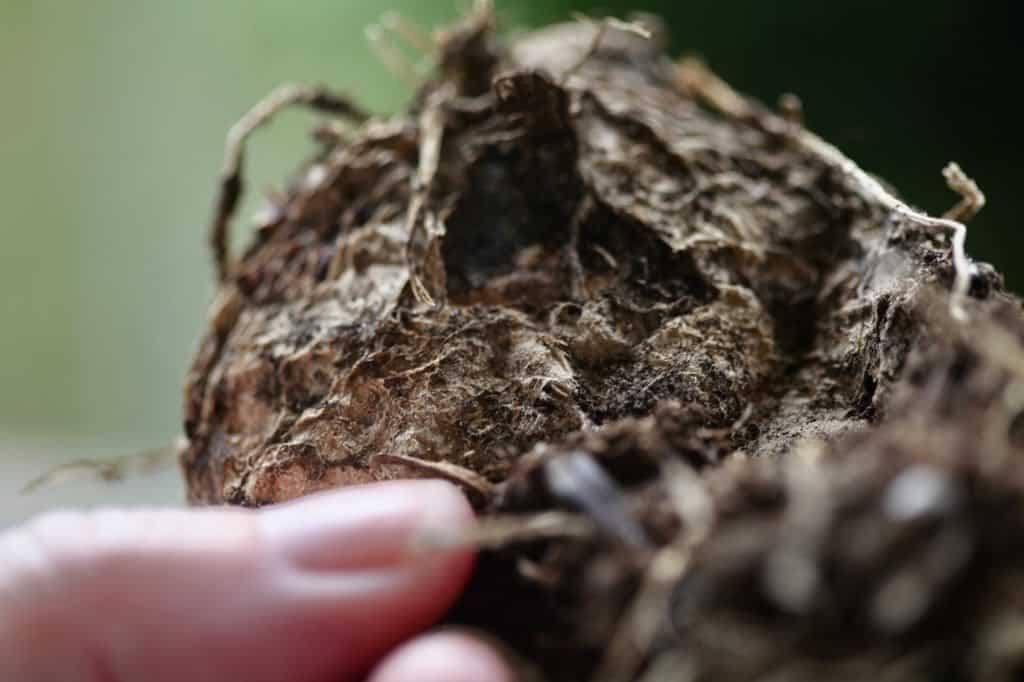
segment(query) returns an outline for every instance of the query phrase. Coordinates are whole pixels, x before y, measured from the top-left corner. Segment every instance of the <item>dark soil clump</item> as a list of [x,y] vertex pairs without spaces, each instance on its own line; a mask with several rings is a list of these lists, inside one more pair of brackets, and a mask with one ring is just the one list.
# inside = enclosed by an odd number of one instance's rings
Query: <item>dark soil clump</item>
[[[187,380],[182,460],[192,503],[270,504],[332,486],[407,476],[442,476],[463,486],[483,517],[479,537],[445,539],[484,544],[480,569],[449,620],[485,629],[523,658],[530,675],[552,680],[778,679],[1013,680],[1024,672],[1024,317],[992,268],[965,258],[963,225],[984,199],[955,165],[946,176],[963,201],[941,220],[911,209],[798,122],[742,97],[695,61],[672,62],[660,52],[656,24],[580,23],[555,26],[504,45],[494,36],[492,15],[483,8],[438,39],[440,74],[420,90],[409,113],[382,122],[328,93],[285,88],[255,110],[234,130],[212,237],[221,281],[210,324]],[[265,218],[243,256],[230,259],[226,229],[241,189],[241,140],[280,106],[294,103],[327,110],[356,124],[319,130],[320,148]]]

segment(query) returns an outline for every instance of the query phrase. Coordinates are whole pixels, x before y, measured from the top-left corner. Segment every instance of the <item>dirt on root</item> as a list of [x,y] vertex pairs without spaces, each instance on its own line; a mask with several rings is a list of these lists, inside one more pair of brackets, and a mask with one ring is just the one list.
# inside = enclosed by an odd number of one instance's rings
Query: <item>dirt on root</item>
[[[917,212],[803,126],[791,98],[783,116],[738,94],[697,61],[666,58],[657,22],[576,21],[503,43],[484,4],[437,39],[438,75],[422,87],[408,113],[380,121],[326,91],[284,88],[256,107],[232,132],[212,236],[221,283],[206,332],[187,379],[182,463],[192,503],[270,504],[329,487],[408,476],[440,476],[461,484],[482,515],[479,537],[451,539],[485,545],[473,583],[448,619],[488,631],[523,659],[523,675],[552,680],[774,679],[1013,680],[1024,672],[1024,314],[992,268],[963,254],[964,222],[985,200],[955,165],[946,178],[963,199],[944,219]],[[338,119],[317,130],[318,150],[267,212],[243,255],[231,259],[227,228],[242,188],[241,146],[249,133],[290,103],[326,110]]]

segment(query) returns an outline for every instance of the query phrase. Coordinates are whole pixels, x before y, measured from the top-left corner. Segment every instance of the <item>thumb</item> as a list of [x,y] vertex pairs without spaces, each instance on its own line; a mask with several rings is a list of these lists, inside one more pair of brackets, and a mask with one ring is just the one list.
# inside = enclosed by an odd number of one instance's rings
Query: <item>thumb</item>
[[137,511],[58,512],[0,535],[0,680],[208,680],[287,681],[346,680],[362,673],[388,650],[437,619],[460,592],[471,568],[472,554],[461,548],[415,557],[412,540],[424,531],[457,529],[472,524],[472,511],[456,488],[440,481],[398,481],[323,493],[262,511],[229,509]]

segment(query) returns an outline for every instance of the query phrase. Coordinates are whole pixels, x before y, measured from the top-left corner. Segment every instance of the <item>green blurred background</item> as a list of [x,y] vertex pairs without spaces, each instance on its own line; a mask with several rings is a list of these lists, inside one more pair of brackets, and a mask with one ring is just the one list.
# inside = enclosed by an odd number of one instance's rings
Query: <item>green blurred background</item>
[[[172,442],[179,430],[180,384],[212,293],[204,237],[226,130],[249,106],[282,81],[323,82],[355,94],[377,113],[400,108],[409,90],[374,58],[363,37],[364,28],[390,8],[427,27],[452,19],[461,10],[453,1],[365,0],[0,0],[0,523],[41,505],[77,497],[73,493],[22,504],[4,517],[4,498],[29,476],[64,458],[129,451]],[[574,9],[596,14],[649,10],[667,18],[675,52],[696,51],[737,87],[771,102],[787,90],[801,95],[809,125],[902,190],[910,201],[938,214],[954,202],[938,172],[951,158],[959,161],[989,195],[990,205],[971,226],[967,247],[975,257],[996,263],[1016,290],[1024,289],[1024,267],[1016,259],[1024,240],[1018,225],[1021,187],[1019,113],[1021,10],[1011,1],[791,2],[666,1],[498,0],[498,12],[506,27],[520,28],[566,18]],[[271,187],[310,149],[306,135],[312,116],[290,113],[258,138],[249,157],[251,187]],[[173,470],[156,484],[136,491],[140,499],[178,499]]]

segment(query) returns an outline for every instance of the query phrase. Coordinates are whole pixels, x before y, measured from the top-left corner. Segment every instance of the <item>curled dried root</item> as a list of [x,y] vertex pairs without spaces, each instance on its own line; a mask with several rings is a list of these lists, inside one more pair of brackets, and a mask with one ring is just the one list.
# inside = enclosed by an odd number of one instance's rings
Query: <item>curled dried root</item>
[[332,92],[324,88],[290,84],[279,87],[245,114],[229,131],[226,142],[224,164],[221,174],[214,216],[209,229],[209,240],[214,257],[214,263],[218,281],[224,281],[229,271],[229,225],[244,189],[242,170],[245,141],[255,130],[269,122],[279,111],[293,105],[301,105],[316,111],[361,123],[369,119],[369,114],[346,97]]

